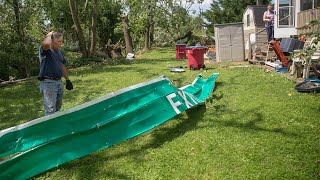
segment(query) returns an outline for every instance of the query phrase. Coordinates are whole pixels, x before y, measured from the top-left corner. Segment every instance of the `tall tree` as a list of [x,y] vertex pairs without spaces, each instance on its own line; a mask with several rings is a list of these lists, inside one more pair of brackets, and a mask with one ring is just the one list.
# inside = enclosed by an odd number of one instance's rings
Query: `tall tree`
[[[157,6],[157,3],[161,2],[159,1],[161,0],[133,0],[131,1],[127,0],[126,5],[127,5],[127,9],[129,9],[129,13],[128,13],[130,20],[130,22],[135,22],[131,24],[131,29],[133,29],[133,32],[135,40],[138,41],[137,45],[139,45],[140,46],[136,48],[142,48],[143,51],[149,50],[152,44],[152,40],[151,36],[153,32],[152,27],[153,29],[154,18],[154,14],[156,14],[155,10],[162,7]],[[143,39],[141,38],[139,37],[143,37]]]
[[263,4],[263,0],[256,0],[256,5],[262,5]]
[[95,55],[96,51],[97,32],[97,0],[93,0],[92,18],[91,33],[91,41],[90,45],[91,45],[90,49],[90,53],[91,55]]
[[155,26],[155,22],[152,22],[151,26],[150,24],[149,40],[149,45],[151,48],[152,44],[154,44],[154,40]]
[[69,0],[69,4],[72,17],[74,24],[75,29],[79,42],[80,51],[81,51],[83,57],[87,57],[89,54],[87,50],[85,40],[82,29],[80,25],[80,22],[78,14],[78,10],[76,0]]
[[21,24],[20,13],[19,3],[18,0],[13,0],[13,2],[12,3],[15,16],[16,32],[17,33],[19,42],[17,43],[20,45],[19,49],[22,56],[22,62],[24,71],[26,76],[29,77],[31,76],[30,68],[30,64],[28,61],[26,54],[26,49],[25,47],[26,43],[26,39],[24,31]]
[[124,38],[126,46],[126,52],[129,53],[133,53],[133,47],[131,33],[129,28],[128,17],[127,15],[123,15],[122,18],[122,23],[123,27],[121,28],[123,28]]
[[147,4],[146,5],[145,10],[146,10],[145,15],[146,16],[144,24],[144,47],[142,51],[146,51],[150,49],[152,45],[150,39],[151,41],[152,29],[151,30],[153,22],[154,24],[153,13],[154,13],[153,11],[156,7],[156,0],[150,0],[143,3]]

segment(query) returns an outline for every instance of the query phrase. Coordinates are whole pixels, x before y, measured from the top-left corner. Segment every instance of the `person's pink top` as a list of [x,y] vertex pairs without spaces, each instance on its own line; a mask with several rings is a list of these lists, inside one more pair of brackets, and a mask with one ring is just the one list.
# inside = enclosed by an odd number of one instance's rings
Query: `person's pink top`
[[274,26],[274,11],[269,12],[271,11],[266,11],[265,18],[268,19],[272,20],[265,23],[265,27],[267,28],[271,26]]

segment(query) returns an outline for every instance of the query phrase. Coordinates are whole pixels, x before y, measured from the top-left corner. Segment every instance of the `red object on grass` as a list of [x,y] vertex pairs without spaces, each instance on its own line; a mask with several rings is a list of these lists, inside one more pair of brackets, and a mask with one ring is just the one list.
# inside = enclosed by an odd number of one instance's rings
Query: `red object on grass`
[[185,59],[186,57],[186,44],[176,44],[176,59]]
[[277,56],[280,60],[282,62],[283,66],[288,67],[288,62],[289,64],[288,58],[286,57],[281,49],[281,47],[279,43],[277,41],[273,40],[272,39],[271,43],[273,46],[273,48]]
[[188,61],[188,68],[192,70],[203,68],[205,68],[204,61],[204,55],[206,52],[208,48],[204,46],[189,46],[191,47],[187,47]]

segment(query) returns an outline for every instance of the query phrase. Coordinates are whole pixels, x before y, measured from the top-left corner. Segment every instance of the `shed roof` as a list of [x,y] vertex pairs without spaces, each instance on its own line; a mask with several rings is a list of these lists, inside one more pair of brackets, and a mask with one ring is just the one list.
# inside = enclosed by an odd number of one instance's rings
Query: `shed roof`
[[219,24],[214,24],[214,27],[223,26],[237,25],[243,25],[243,22],[233,22],[235,23],[231,23]]
[[267,12],[267,5],[251,5],[246,7],[248,8],[244,11],[246,12],[247,9],[252,9],[253,13],[254,21],[256,27],[264,27],[265,23],[263,21],[263,15],[266,10]]

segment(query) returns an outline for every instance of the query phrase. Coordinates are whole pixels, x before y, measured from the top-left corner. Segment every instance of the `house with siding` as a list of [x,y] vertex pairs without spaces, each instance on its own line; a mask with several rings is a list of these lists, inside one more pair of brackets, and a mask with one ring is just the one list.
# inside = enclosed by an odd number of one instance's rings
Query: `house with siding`
[[[311,21],[320,18],[320,0],[275,0],[274,8],[275,12],[275,19],[274,34],[275,38],[283,38],[302,34],[307,32],[299,29]],[[306,30],[311,32],[312,30]]]
[[[265,30],[265,26],[262,18],[264,13],[267,9],[267,5],[250,5],[252,6],[247,6],[246,10],[245,10],[243,15],[244,35],[244,41],[247,45],[248,43],[250,34],[256,34],[255,37],[255,45],[254,49],[258,48],[262,51],[266,51],[267,49],[267,44],[268,40],[267,38],[267,34]],[[248,57],[248,49],[246,49],[246,56],[246,60]]]
[[[313,20],[320,19],[320,0],[275,0],[274,3],[275,20],[274,29],[274,38],[288,38],[293,36],[297,36],[311,32],[316,30],[319,26],[308,29],[302,28]],[[248,6],[244,12],[243,16],[244,30],[244,41],[247,45],[249,38],[249,34],[256,34],[255,38],[256,42],[253,48],[259,48],[263,52],[267,52],[267,36],[266,31],[264,31],[263,13],[267,10],[267,5],[255,5],[251,6]],[[248,51],[246,48],[246,60],[248,57]]]

